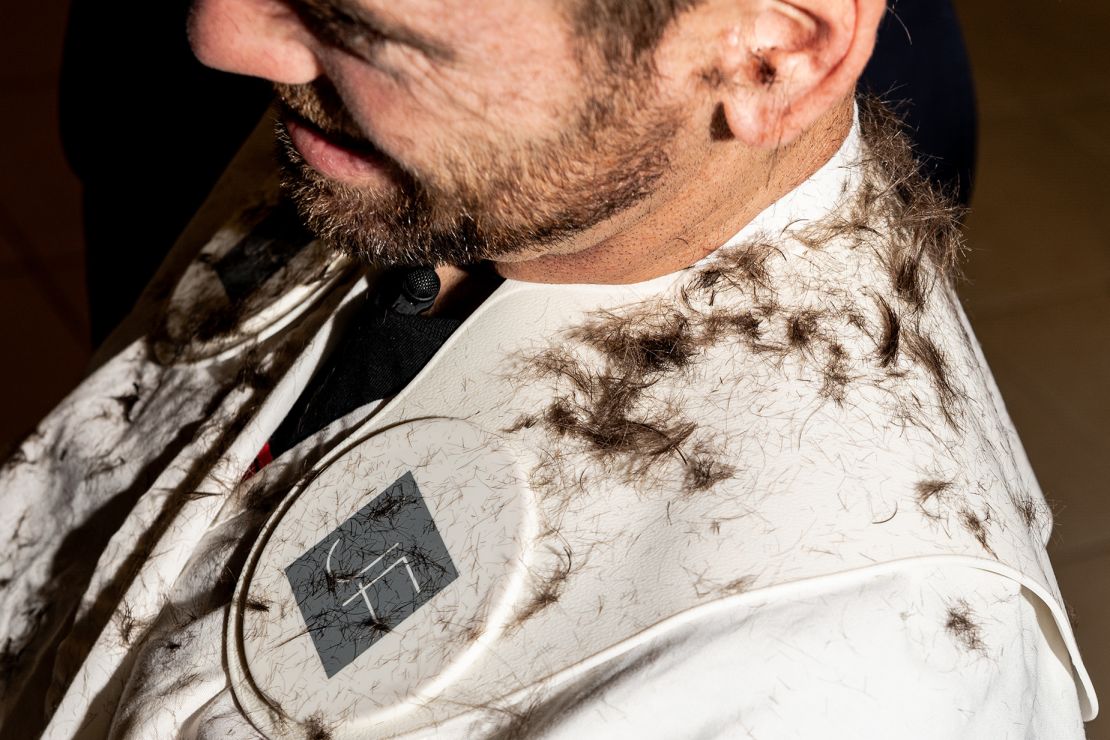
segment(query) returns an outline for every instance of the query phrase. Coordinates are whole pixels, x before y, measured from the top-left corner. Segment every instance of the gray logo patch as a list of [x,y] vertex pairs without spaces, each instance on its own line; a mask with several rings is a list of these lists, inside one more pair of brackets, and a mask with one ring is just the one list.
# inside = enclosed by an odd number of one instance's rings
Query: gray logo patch
[[413,476],[409,471],[353,516],[294,561],[285,571],[327,676],[331,678],[395,628],[459,576]]

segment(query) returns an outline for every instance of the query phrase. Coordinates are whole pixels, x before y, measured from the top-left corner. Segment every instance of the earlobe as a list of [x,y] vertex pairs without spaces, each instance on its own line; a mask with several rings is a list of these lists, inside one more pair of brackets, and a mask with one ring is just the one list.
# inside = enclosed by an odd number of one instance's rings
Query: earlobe
[[755,148],[772,149],[791,143],[840,100],[851,93],[873,46],[874,34],[885,3],[881,0],[769,0],[753,4],[755,13],[736,17],[736,24],[723,33],[720,46],[721,71],[726,83],[721,86],[721,107],[733,137]]

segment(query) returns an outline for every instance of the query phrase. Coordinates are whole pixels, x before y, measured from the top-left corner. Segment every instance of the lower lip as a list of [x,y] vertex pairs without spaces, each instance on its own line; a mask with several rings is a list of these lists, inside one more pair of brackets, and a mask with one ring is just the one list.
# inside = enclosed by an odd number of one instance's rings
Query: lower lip
[[354,184],[366,183],[370,181],[379,181],[386,174],[387,164],[382,156],[354,151],[339,145],[316,130],[299,123],[294,120],[286,119],[285,125],[291,141],[307,163],[316,170],[329,177]]

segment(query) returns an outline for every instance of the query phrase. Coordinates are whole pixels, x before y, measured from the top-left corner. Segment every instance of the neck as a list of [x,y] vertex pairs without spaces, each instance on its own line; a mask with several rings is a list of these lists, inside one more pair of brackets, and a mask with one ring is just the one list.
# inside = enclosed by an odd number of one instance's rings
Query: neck
[[770,152],[754,152],[735,141],[713,142],[695,162],[679,167],[674,177],[655,194],[629,210],[582,234],[553,252],[520,261],[498,262],[495,269],[504,277],[527,282],[560,283],[623,284],[644,281],[688,267],[719,247],[770,205],[799,185],[831,158],[846,138],[852,123],[852,101],[848,98],[793,143]]

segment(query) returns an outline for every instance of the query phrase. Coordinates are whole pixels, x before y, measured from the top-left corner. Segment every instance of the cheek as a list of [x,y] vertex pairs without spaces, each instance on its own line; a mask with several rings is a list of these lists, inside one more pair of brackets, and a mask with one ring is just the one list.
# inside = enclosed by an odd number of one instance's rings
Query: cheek
[[419,172],[435,164],[437,148],[458,146],[452,142],[465,142],[478,135],[491,137],[490,122],[479,112],[490,108],[474,80],[466,85],[435,69],[422,59],[398,60],[402,54],[391,55],[389,72],[350,57],[328,65],[328,75],[363,132],[385,152],[404,165]]
[[383,56],[381,69],[349,56],[329,61],[327,73],[365,133],[395,159],[417,170],[436,164],[437,152],[466,149],[475,142],[488,142],[501,146],[518,146],[524,142],[548,139],[562,131],[578,109],[585,94],[576,65],[563,58],[553,61],[534,54],[523,56],[513,54],[513,48],[487,48],[481,64],[440,66],[415,53],[392,50]]

